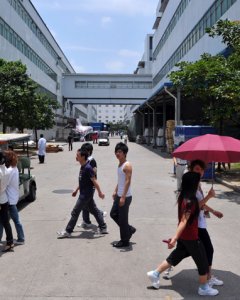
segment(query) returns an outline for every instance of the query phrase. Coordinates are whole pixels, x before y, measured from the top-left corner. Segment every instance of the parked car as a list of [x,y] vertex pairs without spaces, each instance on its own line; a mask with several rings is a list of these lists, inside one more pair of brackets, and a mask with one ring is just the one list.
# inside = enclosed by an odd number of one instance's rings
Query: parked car
[[110,146],[108,145],[110,145],[109,136],[109,132],[107,131],[100,131],[98,138],[98,144],[99,146],[104,145]]
[[19,182],[19,201],[25,199],[30,202],[34,201],[36,198],[36,192],[37,188],[35,176],[31,174],[31,161],[29,155],[29,149],[28,142],[31,136],[30,134],[17,134],[0,134],[0,149],[3,150],[13,149],[18,155]]

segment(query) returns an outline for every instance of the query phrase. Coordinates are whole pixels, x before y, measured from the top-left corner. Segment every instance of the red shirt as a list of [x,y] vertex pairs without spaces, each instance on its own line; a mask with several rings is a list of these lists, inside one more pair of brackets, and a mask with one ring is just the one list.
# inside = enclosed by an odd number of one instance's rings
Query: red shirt
[[[190,225],[188,221],[186,225],[186,226],[179,238],[179,239],[188,240],[197,240],[198,238],[198,216],[195,216],[194,220],[193,220]],[[179,223],[182,217],[184,215],[182,214],[189,213],[192,215],[193,215],[196,209],[196,205],[199,205],[193,203],[189,200],[188,199],[184,199],[181,206],[179,218]]]

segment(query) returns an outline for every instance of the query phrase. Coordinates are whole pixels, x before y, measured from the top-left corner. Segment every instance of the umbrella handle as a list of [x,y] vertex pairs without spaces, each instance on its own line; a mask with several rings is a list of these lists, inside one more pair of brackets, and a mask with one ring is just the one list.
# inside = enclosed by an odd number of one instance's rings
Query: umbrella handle
[[216,163],[212,162],[212,188],[213,188],[214,174],[214,170],[215,164]]

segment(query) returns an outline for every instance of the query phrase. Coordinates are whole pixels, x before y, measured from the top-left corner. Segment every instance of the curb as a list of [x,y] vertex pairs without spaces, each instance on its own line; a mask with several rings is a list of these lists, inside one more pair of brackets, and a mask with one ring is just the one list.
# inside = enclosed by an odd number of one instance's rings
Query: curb
[[229,183],[217,177],[216,176],[215,181],[229,188],[234,190],[235,191],[240,193],[240,187],[237,186]]

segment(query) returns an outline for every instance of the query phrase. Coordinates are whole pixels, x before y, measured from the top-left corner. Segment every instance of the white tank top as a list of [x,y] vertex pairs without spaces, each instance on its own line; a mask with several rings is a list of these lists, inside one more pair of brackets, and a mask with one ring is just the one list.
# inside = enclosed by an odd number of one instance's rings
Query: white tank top
[[[120,198],[122,195],[124,190],[126,175],[123,170],[125,165],[126,165],[127,161],[125,162],[119,167],[118,168],[118,187],[117,194]],[[131,195],[131,189],[129,185],[129,188],[127,192],[126,197],[132,196]]]
[[[198,227],[204,229],[208,228],[207,227],[206,219],[204,214],[204,210],[202,209],[201,208],[199,213],[198,220]],[[196,195],[198,201],[200,201],[204,199],[204,196],[201,190],[198,189]]]

